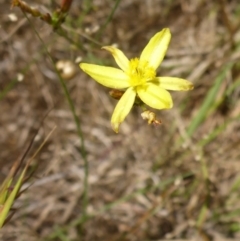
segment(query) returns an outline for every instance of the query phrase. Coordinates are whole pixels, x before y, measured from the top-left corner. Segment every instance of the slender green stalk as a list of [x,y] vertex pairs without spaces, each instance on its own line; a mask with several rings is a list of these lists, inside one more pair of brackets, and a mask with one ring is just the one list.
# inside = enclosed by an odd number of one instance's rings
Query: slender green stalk
[[99,31],[98,38],[97,36],[98,40],[101,36],[103,32],[109,23],[109,21],[110,23],[112,19],[115,12],[118,7],[119,3],[120,5],[121,0],[116,0],[115,3],[115,4],[110,14],[104,23],[101,27]]
[[233,63],[230,63],[225,66],[216,79],[213,86],[209,91],[206,96],[202,105],[201,106],[200,110],[199,110],[197,115],[192,121],[190,125],[187,130],[188,135],[191,136],[194,132],[205,119],[209,110],[210,110],[213,104],[217,94],[222,82],[225,78],[227,72],[233,67]]
[[46,53],[52,63],[60,81],[60,83],[64,92],[64,94],[68,102],[71,111],[73,115],[77,130],[77,133],[79,137],[81,144],[80,151],[81,149],[81,155],[84,161],[84,174],[85,172],[84,181],[83,200],[83,216],[85,216],[87,211],[88,201],[88,177],[89,171],[88,164],[87,155],[84,142],[84,138],[80,123],[80,121],[76,113],[75,109],[74,104],[71,98],[65,82],[61,76],[55,65],[54,61],[47,49],[44,42],[38,33],[29,19],[25,13],[23,11],[23,13],[27,19],[29,21],[30,25],[40,41],[42,43]]

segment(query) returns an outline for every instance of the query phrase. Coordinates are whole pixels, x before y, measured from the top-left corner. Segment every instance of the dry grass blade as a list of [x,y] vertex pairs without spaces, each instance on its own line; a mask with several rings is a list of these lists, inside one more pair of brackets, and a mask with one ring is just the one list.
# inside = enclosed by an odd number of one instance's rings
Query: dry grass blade
[[[25,183],[23,182],[31,177],[26,177],[26,173],[35,156],[37,155],[51,135],[54,130],[55,129],[53,129],[46,138],[35,153],[34,154],[25,164],[23,163],[25,158],[29,151],[38,132],[39,131],[36,132],[27,148],[28,149],[24,152],[23,157],[16,161],[13,165],[8,175],[5,179],[0,187],[0,207],[1,205],[0,212],[0,228],[11,218],[13,214],[14,213],[10,214],[9,213],[14,203],[19,196],[21,187],[21,186]],[[20,168],[24,165],[23,169],[24,170],[20,171]],[[17,177],[18,172],[21,174]],[[14,180],[17,183],[13,183]]]

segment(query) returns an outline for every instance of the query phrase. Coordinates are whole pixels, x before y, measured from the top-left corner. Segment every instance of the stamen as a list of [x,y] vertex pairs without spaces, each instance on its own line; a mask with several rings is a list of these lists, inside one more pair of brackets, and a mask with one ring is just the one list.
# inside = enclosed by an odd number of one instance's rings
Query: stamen
[[156,71],[151,67],[149,65],[147,61],[141,61],[137,58],[135,58],[130,60],[129,69],[130,70],[126,73],[130,76],[129,81],[131,86],[135,86],[144,85],[145,83],[154,79],[156,75]]

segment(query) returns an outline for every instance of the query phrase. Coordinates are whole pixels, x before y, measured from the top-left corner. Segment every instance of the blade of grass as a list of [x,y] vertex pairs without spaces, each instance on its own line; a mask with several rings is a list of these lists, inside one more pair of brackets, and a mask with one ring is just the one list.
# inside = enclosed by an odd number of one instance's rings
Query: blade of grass
[[231,192],[235,192],[239,191],[240,185],[240,177],[239,175],[232,185],[230,190],[230,194]]
[[0,229],[4,224],[13,214],[13,213],[9,215],[9,212],[15,200],[20,194],[19,192],[23,182],[24,182],[25,175],[27,171],[30,164],[43,147],[56,127],[54,128],[53,128],[33,155],[27,162],[23,170],[18,178],[16,183],[14,186],[13,190],[11,192],[11,186],[13,179],[17,173],[26,156],[30,149],[38,131],[35,134],[23,155],[20,159],[15,162],[10,171],[8,176],[7,177],[4,181],[0,188],[0,200],[1,198],[0,207]]
[[233,63],[230,63],[225,66],[215,80],[214,83],[213,87],[209,90],[204,100],[198,113],[194,119],[192,121],[190,125],[187,129],[187,133],[189,136],[190,138],[194,132],[201,124],[204,121],[216,98],[216,96],[225,77],[228,71],[233,67]]
[[207,215],[207,211],[208,211],[206,204],[204,204],[201,209],[200,211],[196,225],[197,227],[201,229],[201,227],[202,227]]
[[226,122],[221,125],[217,127],[209,134],[207,138],[200,140],[198,143],[199,146],[203,147],[208,144],[212,141],[217,138],[219,134],[220,134],[226,129],[228,125],[234,121],[240,121],[240,115],[235,116],[237,117],[230,118],[227,120],[226,121]]
[[7,199],[7,201],[5,202],[1,211],[0,220],[0,228],[2,227],[5,221],[15,199],[15,198],[17,195],[22,183],[24,177],[27,169],[27,165],[22,172],[19,178],[18,179],[17,183],[15,184],[14,188],[11,193]]
[[[228,125],[234,121],[239,121],[240,119],[240,114],[236,116],[226,119],[226,121],[221,125],[212,130],[207,137],[199,141],[198,144],[199,146],[203,147],[212,141],[216,138],[217,138],[219,134],[220,134],[226,129]],[[226,96],[230,96],[234,90],[238,88],[240,85],[240,79],[237,79],[233,84],[229,86],[229,88],[225,91],[224,95]]]
[[8,175],[3,182],[0,187],[0,205],[3,205],[4,204],[6,199],[7,199],[8,192],[8,188],[11,186],[13,179],[11,175]]

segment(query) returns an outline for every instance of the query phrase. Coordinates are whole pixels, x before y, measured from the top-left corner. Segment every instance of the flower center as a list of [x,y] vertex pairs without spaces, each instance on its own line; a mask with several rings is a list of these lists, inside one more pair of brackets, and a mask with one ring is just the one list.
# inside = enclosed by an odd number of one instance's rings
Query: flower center
[[127,73],[129,76],[130,77],[129,80],[131,86],[136,86],[143,85],[147,82],[153,80],[156,76],[156,72],[154,68],[150,67],[148,62],[146,61],[141,61],[137,58],[133,58],[135,59],[131,59],[129,65],[129,69],[127,72]]

